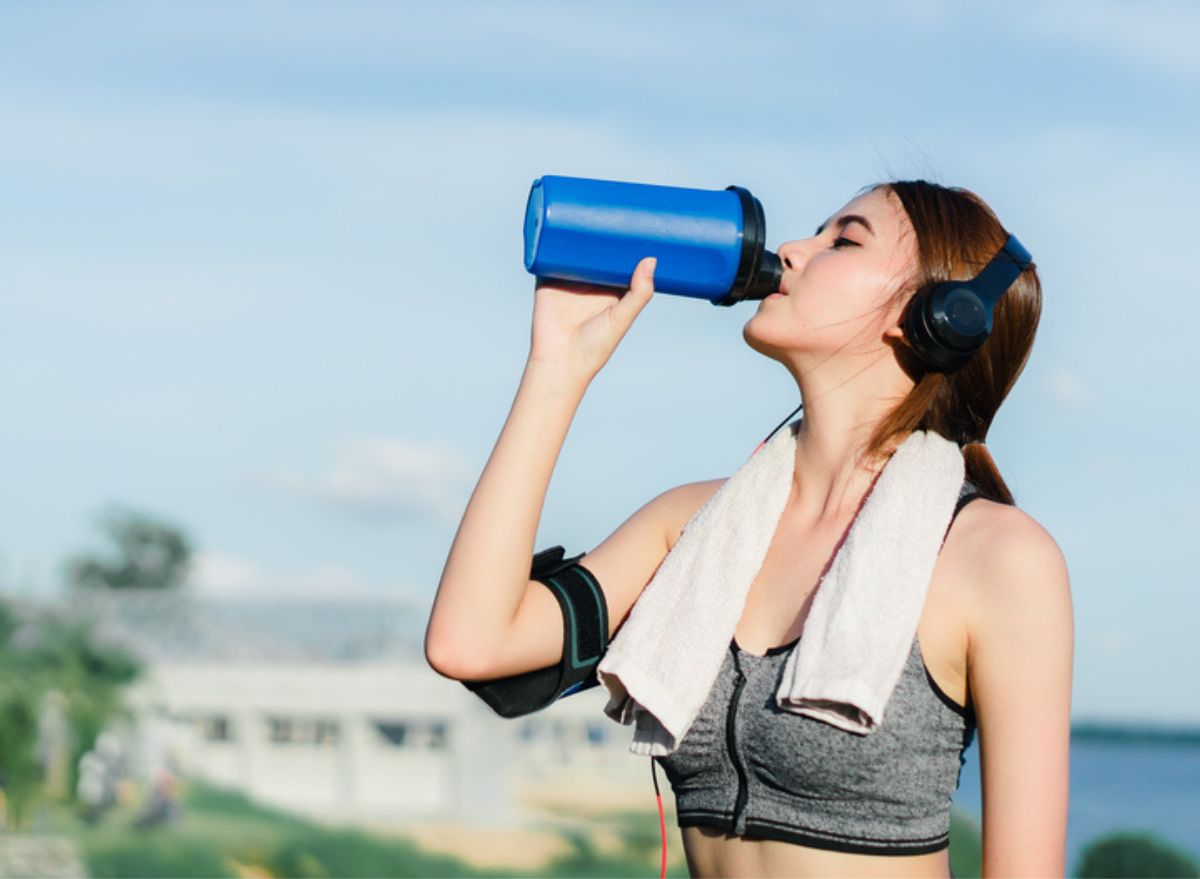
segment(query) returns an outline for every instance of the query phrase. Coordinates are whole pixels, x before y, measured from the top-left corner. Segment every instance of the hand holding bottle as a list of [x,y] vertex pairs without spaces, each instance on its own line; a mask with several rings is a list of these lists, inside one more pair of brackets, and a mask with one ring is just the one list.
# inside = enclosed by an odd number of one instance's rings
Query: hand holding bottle
[[607,362],[616,347],[654,292],[653,275],[657,260],[648,256],[637,263],[626,292],[622,293],[613,287],[537,278],[529,363],[560,369],[588,383]]

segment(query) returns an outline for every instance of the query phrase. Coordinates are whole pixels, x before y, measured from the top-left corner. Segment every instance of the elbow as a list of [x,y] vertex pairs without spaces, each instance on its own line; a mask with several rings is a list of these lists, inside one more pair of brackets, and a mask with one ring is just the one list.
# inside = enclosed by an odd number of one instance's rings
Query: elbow
[[454,680],[461,680],[463,668],[458,651],[453,650],[444,637],[434,637],[429,629],[427,630],[424,643],[424,656],[429,667],[439,675]]
[[431,669],[443,677],[457,681],[487,679],[485,658],[477,645],[466,647],[453,643],[444,638],[434,638],[427,632],[424,645],[425,660]]
[[427,623],[423,644],[425,660],[429,667],[439,675],[454,680],[461,680],[464,669],[461,659],[462,652],[458,646],[464,640],[455,636],[453,630],[448,627],[444,618],[437,615],[435,608]]
[[449,679],[458,680],[456,673],[457,669],[448,653],[444,649],[439,642],[432,642],[427,634],[424,646],[424,656],[429,667],[438,674]]

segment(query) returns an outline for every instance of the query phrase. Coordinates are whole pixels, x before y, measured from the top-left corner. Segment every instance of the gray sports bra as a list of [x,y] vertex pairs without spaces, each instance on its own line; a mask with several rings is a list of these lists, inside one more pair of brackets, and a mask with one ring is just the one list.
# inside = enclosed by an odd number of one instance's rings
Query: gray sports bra
[[[757,655],[742,650],[733,639],[705,704],[675,752],[657,759],[675,792],[678,826],[711,826],[739,836],[781,840],[837,851],[878,854],[921,854],[948,848],[950,803],[976,726],[973,706],[960,706],[939,688],[925,665],[918,638],[914,638],[906,665],[885,709],[880,727],[865,737],[780,708],[774,703],[787,653],[800,638]],[[978,495],[965,485],[958,509]]]

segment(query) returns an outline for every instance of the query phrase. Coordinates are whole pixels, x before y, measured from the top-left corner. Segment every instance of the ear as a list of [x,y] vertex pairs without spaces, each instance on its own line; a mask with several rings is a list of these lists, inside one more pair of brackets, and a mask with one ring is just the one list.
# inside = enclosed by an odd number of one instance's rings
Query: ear
[[885,330],[883,334],[885,338],[892,338],[901,343],[905,342],[905,337],[902,329],[898,324]]

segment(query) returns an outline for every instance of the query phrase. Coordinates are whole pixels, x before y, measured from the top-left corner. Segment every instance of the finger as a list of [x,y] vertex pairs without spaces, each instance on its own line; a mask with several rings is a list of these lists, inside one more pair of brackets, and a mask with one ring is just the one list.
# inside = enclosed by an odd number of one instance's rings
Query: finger
[[654,288],[654,274],[657,261],[655,257],[647,257],[639,261],[632,275],[629,289],[614,306],[614,311],[618,313],[627,326],[632,321],[653,296]]

